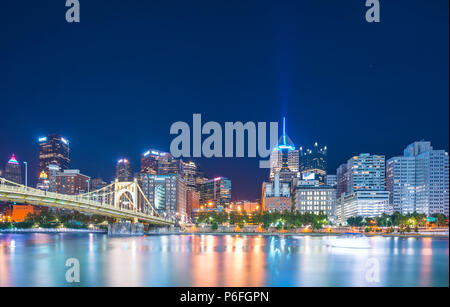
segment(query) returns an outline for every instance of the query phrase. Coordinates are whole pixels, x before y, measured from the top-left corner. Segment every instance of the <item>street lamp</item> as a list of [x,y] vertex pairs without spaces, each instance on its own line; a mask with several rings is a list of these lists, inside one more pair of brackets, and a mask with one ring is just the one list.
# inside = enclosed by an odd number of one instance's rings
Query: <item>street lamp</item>
[[27,177],[28,177],[27,171],[28,167],[28,162],[24,162],[26,161],[22,162],[25,164],[25,186],[28,187]]

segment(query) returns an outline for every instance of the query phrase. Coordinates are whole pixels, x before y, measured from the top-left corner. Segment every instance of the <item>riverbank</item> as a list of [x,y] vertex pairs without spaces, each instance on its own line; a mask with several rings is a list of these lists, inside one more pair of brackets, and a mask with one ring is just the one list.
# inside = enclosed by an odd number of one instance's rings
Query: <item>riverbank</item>
[[[178,232],[174,233],[145,233],[146,236],[171,235],[229,235],[252,236],[313,236],[318,237],[337,236],[348,235],[348,233],[337,233],[311,232],[307,233],[303,232],[301,233],[289,232],[259,232]],[[399,237],[404,238],[413,237],[424,238],[428,237],[433,238],[449,238],[448,232],[447,234],[420,234],[415,233],[405,234],[393,233],[395,234],[381,233],[358,233],[358,235],[362,235],[370,237],[382,236],[383,237]]]
[[89,229],[74,229],[68,228],[46,229],[42,228],[22,229],[16,229],[12,228],[14,229],[0,229],[0,235],[1,233],[16,234],[21,234],[42,233],[90,233],[107,234],[107,230],[97,229],[99,230]]
[[[318,237],[337,236],[348,235],[349,233],[323,232],[246,232],[162,232],[158,233],[144,233],[145,236],[155,236],[168,235],[172,236],[177,235],[229,235],[250,236],[311,236]],[[44,233],[50,234],[65,233],[87,233],[105,234],[109,233],[105,230],[79,229],[71,229],[67,228],[51,229],[37,228],[35,229],[0,229],[0,234],[21,234]],[[410,233],[406,234],[392,233],[351,233],[352,234],[357,234],[372,237],[380,236],[385,237],[394,237],[407,238],[411,237],[424,238],[449,238],[448,232],[446,233]]]

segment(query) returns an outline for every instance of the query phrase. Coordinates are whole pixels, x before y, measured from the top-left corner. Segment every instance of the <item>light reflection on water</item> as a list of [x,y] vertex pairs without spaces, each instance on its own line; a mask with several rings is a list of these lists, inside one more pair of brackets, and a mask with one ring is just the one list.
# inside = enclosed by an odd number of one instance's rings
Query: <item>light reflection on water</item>
[[[97,234],[1,234],[0,239],[0,286],[189,286],[449,286],[449,239],[370,237],[370,247],[366,249],[338,248],[325,244],[330,237],[295,236],[184,235],[113,238]],[[69,258],[76,258],[80,261],[81,273],[81,284],[68,284],[65,280],[66,267],[64,262]],[[365,279],[366,263],[372,257],[380,263],[380,283],[370,283]]]

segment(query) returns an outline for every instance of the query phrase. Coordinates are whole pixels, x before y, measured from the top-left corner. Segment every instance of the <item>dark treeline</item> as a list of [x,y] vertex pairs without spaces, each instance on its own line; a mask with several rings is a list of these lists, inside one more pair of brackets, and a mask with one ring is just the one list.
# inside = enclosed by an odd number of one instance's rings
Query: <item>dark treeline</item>
[[96,225],[102,228],[106,228],[106,223],[110,220],[106,217],[97,215],[88,215],[77,212],[69,212],[48,210],[44,210],[37,214],[33,214],[29,213],[23,222],[8,222],[0,223],[0,229],[17,228],[25,229],[34,228],[63,228],[84,229],[89,228],[89,225]]
[[249,214],[244,211],[240,213],[236,212],[200,212],[196,221],[196,224],[200,224],[204,223],[212,225],[214,229],[219,225],[228,223],[231,225],[237,225],[241,227],[247,224],[260,225],[265,229],[272,227],[279,229],[287,229],[298,228],[307,226],[311,226],[312,229],[320,229],[329,222],[326,215],[322,213],[318,215],[307,213],[303,214],[298,212],[271,212]]

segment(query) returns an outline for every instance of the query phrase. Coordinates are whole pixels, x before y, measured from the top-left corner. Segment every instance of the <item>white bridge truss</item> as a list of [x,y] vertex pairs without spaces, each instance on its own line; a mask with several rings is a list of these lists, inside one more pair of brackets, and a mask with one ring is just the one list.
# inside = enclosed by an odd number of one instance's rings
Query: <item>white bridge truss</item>
[[28,187],[0,178],[0,201],[15,202],[19,204],[26,204],[35,205],[73,210],[85,213],[100,215],[137,222],[142,222],[154,225],[161,225],[166,226],[175,224],[175,221],[160,216],[145,196],[142,191],[137,182],[115,182],[101,189],[93,191],[88,193],[76,195],[69,195],[50,192]]

